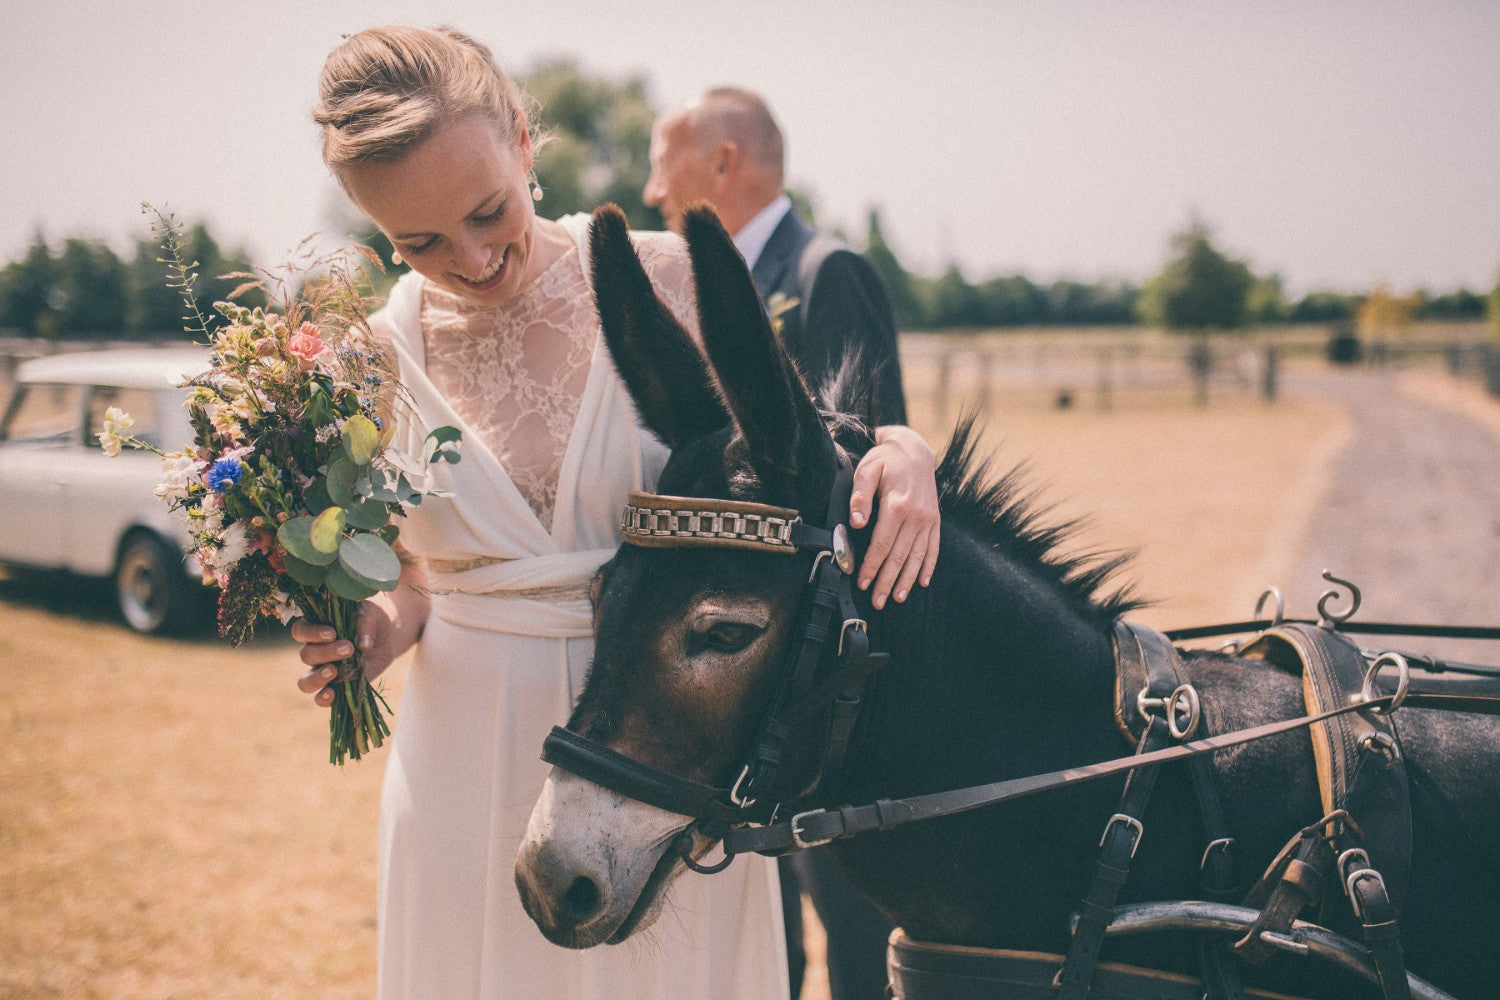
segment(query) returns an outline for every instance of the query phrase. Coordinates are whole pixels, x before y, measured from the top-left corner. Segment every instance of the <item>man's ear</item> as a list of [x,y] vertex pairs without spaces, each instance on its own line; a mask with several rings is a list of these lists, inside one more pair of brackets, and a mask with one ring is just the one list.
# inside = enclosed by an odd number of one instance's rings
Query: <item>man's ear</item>
[[714,149],[712,165],[717,180],[722,181],[733,178],[738,172],[742,163],[743,154],[738,144],[731,140],[724,140]]

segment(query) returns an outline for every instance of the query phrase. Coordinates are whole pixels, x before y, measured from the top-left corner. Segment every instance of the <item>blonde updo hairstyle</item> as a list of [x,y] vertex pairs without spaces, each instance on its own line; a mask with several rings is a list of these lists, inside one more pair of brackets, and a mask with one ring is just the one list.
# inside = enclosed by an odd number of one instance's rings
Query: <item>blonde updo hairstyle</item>
[[[504,141],[516,143],[533,118],[531,100],[497,64],[489,48],[457,30],[444,27],[391,26],[367,29],[350,37],[327,57],[319,83],[319,101],[313,116],[323,132],[323,159],[337,177],[350,164],[397,161],[444,123],[471,114],[482,114],[494,123]],[[534,149],[541,144],[533,135]]]

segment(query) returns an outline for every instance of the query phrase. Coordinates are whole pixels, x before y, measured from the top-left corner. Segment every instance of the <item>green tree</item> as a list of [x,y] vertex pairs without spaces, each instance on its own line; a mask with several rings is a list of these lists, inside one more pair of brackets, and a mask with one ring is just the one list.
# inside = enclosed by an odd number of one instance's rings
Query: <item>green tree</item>
[[636,75],[620,82],[586,75],[573,61],[561,60],[542,64],[523,77],[523,84],[540,105],[539,119],[547,139],[535,160],[537,179],[544,192],[546,214],[553,217],[594,208],[609,201],[619,205],[635,228],[660,229],[663,223],[659,213],[643,204],[642,192],[649,173],[649,141],[656,112],[648,96],[645,78]]
[[[179,292],[167,285],[169,270],[161,260],[164,252],[158,239],[146,238],[137,242],[135,254],[125,272],[129,303],[125,325],[137,335],[186,337],[183,305]],[[253,272],[252,262],[242,250],[223,251],[204,223],[198,222],[186,227],[182,233],[184,258],[199,275],[194,290],[199,307],[213,325],[221,320],[212,307],[214,302],[224,300],[243,280],[224,276],[232,273]],[[239,304],[252,307],[264,304],[264,297],[253,292],[238,297]]]
[[986,325],[1003,326],[1017,326],[1038,325],[1048,322],[1049,306],[1047,293],[1024,276],[992,277],[977,286]]
[[1254,280],[1248,266],[1242,261],[1227,257],[1213,246],[1209,231],[1203,223],[1196,220],[1171,240],[1174,254],[1161,272],[1146,285],[1139,300],[1139,313],[1146,322],[1173,330],[1221,330],[1241,327],[1246,323],[1248,294]]
[[1256,278],[1249,290],[1247,298],[1247,315],[1250,322],[1265,325],[1285,322],[1289,315],[1289,308],[1285,300],[1282,281],[1279,275],[1273,274],[1267,276]]
[[1487,297],[1487,309],[1492,339],[1500,340],[1500,278]]
[[1431,297],[1424,296],[1415,314],[1417,319],[1450,320],[1470,320],[1483,318],[1486,313],[1486,298],[1465,288],[1460,288],[1453,292]]
[[1307,294],[1292,307],[1289,318],[1293,323],[1322,323],[1352,321],[1358,305],[1358,297],[1325,291],[1315,291]]
[[180,335],[183,327],[183,306],[178,293],[167,285],[168,272],[166,266],[160,262],[162,251],[160,244],[153,238],[144,238],[136,241],[134,254],[126,268],[128,308],[126,319],[126,327],[137,335]]
[[42,234],[38,232],[21,260],[8,264],[0,275],[0,326],[16,329],[24,333],[50,335],[56,333],[57,317],[57,298],[54,294],[57,272],[57,264]]
[[986,323],[983,302],[977,290],[966,279],[956,264],[951,264],[931,287],[929,309],[929,317],[932,325],[939,327],[983,327]]
[[901,329],[910,329],[926,325],[927,317],[911,276],[900,263],[884,236],[878,209],[869,210],[865,254],[881,277],[890,295],[897,327]]
[[126,269],[119,257],[104,243],[71,238],[65,241],[57,263],[53,295],[59,312],[58,327],[60,333],[116,337],[124,330],[128,307]]

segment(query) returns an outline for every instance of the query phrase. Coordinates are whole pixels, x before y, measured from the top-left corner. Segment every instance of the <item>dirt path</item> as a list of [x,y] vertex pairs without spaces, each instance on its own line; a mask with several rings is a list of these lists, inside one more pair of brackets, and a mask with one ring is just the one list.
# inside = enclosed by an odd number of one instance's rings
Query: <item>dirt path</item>
[[[1359,585],[1365,598],[1357,617],[1368,620],[1500,625],[1500,432],[1500,402],[1467,394],[1461,407],[1450,396],[1464,388],[1445,379],[1360,372],[1303,375],[1289,381],[1288,391],[1332,402],[1352,415],[1355,433],[1332,464],[1330,483],[1309,526],[1299,568],[1283,584],[1289,612],[1310,613],[1323,586],[1318,574],[1326,567]],[[1430,647],[1456,657],[1495,663],[1500,650],[1496,643],[1444,642]],[[1419,641],[1402,639],[1401,648],[1425,649]]]

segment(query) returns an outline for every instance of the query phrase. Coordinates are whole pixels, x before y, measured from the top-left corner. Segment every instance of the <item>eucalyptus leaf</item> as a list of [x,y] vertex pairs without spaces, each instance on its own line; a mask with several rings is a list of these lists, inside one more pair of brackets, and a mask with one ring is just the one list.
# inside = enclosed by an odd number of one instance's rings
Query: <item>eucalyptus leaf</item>
[[337,553],[340,546],[340,537],[348,520],[344,508],[335,506],[327,509],[314,518],[309,528],[309,537],[313,547],[321,553]]
[[354,528],[373,531],[383,526],[389,519],[389,511],[384,502],[357,497],[344,507],[348,525]]
[[360,533],[343,539],[339,547],[339,562],[345,571],[354,577],[385,589],[393,589],[400,577],[401,567],[399,559],[389,545],[377,535]]
[[311,529],[315,518],[308,516],[302,516],[285,522],[277,529],[277,539],[287,552],[301,561],[317,566],[325,566],[337,560],[337,550],[323,551],[314,546],[311,540]]
[[310,513],[316,516],[334,504],[329,494],[326,479],[319,477],[308,487],[303,496],[303,500]]
[[362,414],[356,414],[345,421],[342,427],[342,442],[345,452],[352,461],[360,466],[368,465],[379,445],[379,431],[374,422]]
[[388,523],[375,532],[388,544],[393,545],[399,536],[400,530],[396,524],[392,523]]
[[359,477],[359,467],[345,455],[339,454],[329,461],[326,482],[327,494],[336,505],[346,505],[356,497],[355,487],[356,481]]
[[330,567],[326,565],[317,565],[304,561],[288,552],[283,554],[283,561],[286,573],[296,581],[306,586],[317,586],[323,584]]
[[450,425],[446,425],[432,430],[425,439],[435,445],[428,462],[443,461],[456,464],[461,458],[460,450],[462,435],[458,429]]
[[404,482],[404,476],[390,469],[372,469],[367,482],[362,480],[357,490],[361,495],[384,502],[403,502],[398,490],[400,484]]
[[336,595],[351,600],[365,600],[378,592],[378,588],[351,576],[336,562],[329,567],[325,583]]

